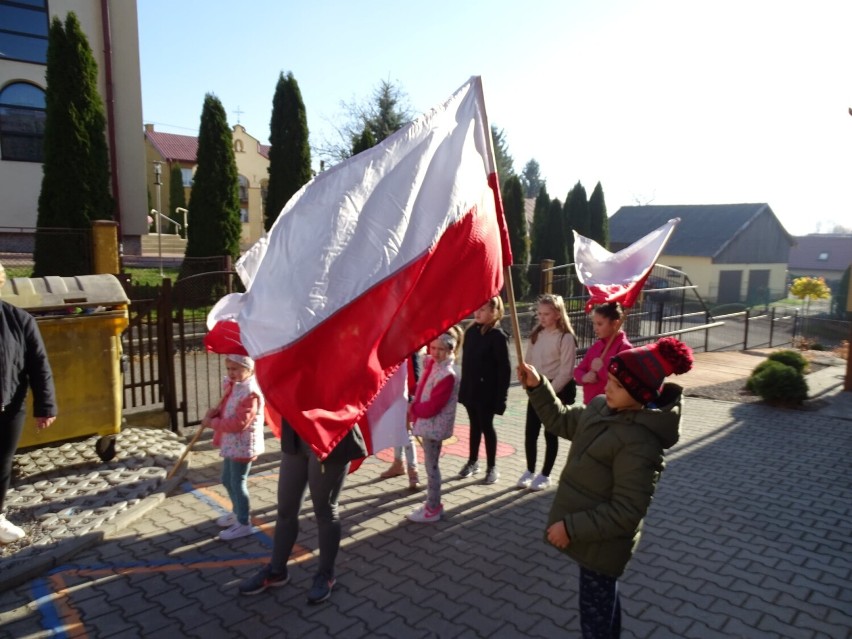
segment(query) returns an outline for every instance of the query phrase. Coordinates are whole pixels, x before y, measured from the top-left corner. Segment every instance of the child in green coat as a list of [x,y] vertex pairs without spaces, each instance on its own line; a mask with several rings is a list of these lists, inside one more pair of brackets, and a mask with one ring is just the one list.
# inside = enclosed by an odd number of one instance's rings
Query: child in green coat
[[594,397],[587,406],[564,406],[557,398],[550,384],[530,365],[523,363],[518,366],[519,378],[547,431],[572,441],[548,520],[546,540],[580,565],[580,619],[584,637],[616,637],[620,636],[621,616],[617,583],[639,541],[643,520],[651,502],[657,482],[664,467],[664,451],[678,441],[683,400],[681,386],[664,382],[666,376],[690,371],[693,360],[690,347],[669,336],[653,344],[620,352],[610,361],[605,395]]

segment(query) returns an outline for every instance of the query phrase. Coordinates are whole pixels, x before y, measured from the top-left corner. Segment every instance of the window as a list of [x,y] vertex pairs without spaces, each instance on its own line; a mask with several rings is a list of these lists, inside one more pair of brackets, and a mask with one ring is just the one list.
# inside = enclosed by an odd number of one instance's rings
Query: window
[[249,182],[244,176],[240,175],[238,176],[239,186],[239,196],[240,202],[244,202],[248,201]]
[[183,187],[187,188],[191,187],[193,183],[193,172],[191,168],[183,168],[182,166],[181,170]]
[[234,150],[235,152],[240,153],[244,152],[243,143],[241,140],[235,140],[234,143]]
[[17,82],[8,85],[0,91],[0,156],[3,160],[37,162],[43,162],[43,144],[45,117],[45,95],[43,90],[32,84]]
[[821,252],[818,257],[819,262],[820,261],[827,261],[829,257],[829,253],[827,252]]
[[46,4],[46,0],[0,0],[0,59],[16,60],[41,64],[46,64],[49,22]]
[[249,218],[248,209],[243,207],[241,207],[240,212],[240,219],[242,223],[247,223],[249,222]]

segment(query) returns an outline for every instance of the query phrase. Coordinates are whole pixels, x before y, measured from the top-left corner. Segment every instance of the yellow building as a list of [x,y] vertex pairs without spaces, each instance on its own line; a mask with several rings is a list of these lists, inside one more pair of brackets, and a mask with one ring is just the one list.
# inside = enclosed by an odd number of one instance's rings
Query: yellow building
[[136,0],[49,0],[28,0],[24,2],[0,0],[0,155],[0,226],[17,227],[21,236],[36,226],[38,199],[41,188],[45,107],[47,37],[50,23],[55,16],[63,21],[71,10],[75,13],[88,40],[98,67],[98,89],[104,101],[107,120],[106,136],[110,151],[112,190],[116,203],[115,219],[120,224],[125,252],[131,254],[140,247],[140,236],[146,232],[145,156],[139,133],[142,120],[142,109]]
[[[263,219],[268,182],[269,147],[247,133],[241,123],[233,126],[233,144],[236,164],[239,177],[239,186],[242,228],[241,249],[246,249],[261,237],[264,231]],[[197,137],[159,132],[150,124],[145,124],[145,148],[148,171],[148,190],[156,198],[155,174],[153,169],[155,161],[161,163],[161,205],[164,214],[182,224],[183,218],[173,210],[168,211],[169,205],[168,199],[171,168],[176,165],[181,168],[186,201],[189,202],[193,176],[196,169],[198,142]]]

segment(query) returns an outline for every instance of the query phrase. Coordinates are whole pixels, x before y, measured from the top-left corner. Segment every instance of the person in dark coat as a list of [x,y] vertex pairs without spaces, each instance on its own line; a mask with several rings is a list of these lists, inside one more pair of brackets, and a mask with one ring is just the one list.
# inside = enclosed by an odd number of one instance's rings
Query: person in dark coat
[[548,380],[525,362],[518,366],[518,375],[545,427],[550,432],[572,442],[549,515],[545,535],[546,541],[580,565],[580,621],[583,638],[618,638],[621,630],[621,609],[617,582],[639,543],[643,523],[664,466],[664,451],[677,443],[683,405],[682,389],[679,385],[664,382],[667,375],[685,373],[691,368],[693,360],[690,348],[672,337],[666,337],[653,344],[620,352],[610,360],[605,394],[594,397],[587,406],[565,406],[556,396]]
[[[57,413],[56,396],[51,369],[39,330],[33,317],[28,313],[0,300],[0,388],[0,543],[5,544],[21,540],[25,535],[25,530],[6,519],[4,507],[5,496],[10,485],[14,454],[23,431],[26,409],[25,401],[28,387],[33,391],[33,412],[37,429],[48,428],[54,421]],[[6,282],[5,269],[0,264],[0,290]]]
[[470,423],[469,457],[459,474],[463,479],[479,472],[478,457],[481,439],[485,439],[487,465],[484,484],[492,484],[498,481],[499,473],[496,467],[497,434],[494,425],[494,416],[505,413],[511,372],[507,334],[498,326],[504,311],[502,298],[494,296],[474,312],[474,323],[466,330],[463,342],[462,370],[459,401],[467,410]]
[[335,584],[334,567],[341,539],[341,526],[338,510],[338,501],[351,461],[367,456],[367,448],[357,423],[340,441],[324,460],[320,461],[309,447],[298,435],[286,420],[282,420],[281,446],[282,456],[279,473],[277,517],[270,563],[238,586],[241,595],[256,595],[271,587],[280,587],[290,582],[287,563],[299,533],[299,513],[306,490],[309,486],[318,528],[319,544],[319,566],[307,598],[308,604],[318,604],[328,599]]

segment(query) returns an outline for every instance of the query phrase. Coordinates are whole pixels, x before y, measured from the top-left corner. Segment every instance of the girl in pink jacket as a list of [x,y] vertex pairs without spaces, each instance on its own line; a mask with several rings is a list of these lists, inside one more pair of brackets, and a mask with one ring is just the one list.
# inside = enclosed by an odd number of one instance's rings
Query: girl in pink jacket
[[253,373],[254,361],[248,356],[229,354],[226,358],[226,373],[223,397],[215,408],[210,409],[202,421],[202,426],[212,428],[214,432],[213,444],[220,447],[220,455],[223,459],[222,481],[232,503],[233,512],[219,517],[215,522],[223,529],[218,536],[221,540],[229,540],[247,536],[253,533],[253,528],[249,520],[249,498],[247,479],[252,463],[264,449],[264,400]]
[[458,399],[459,376],[454,366],[455,353],[459,345],[459,332],[448,332],[441,335],[429,344],[429,357],[425,360],[424,370],[418,382],[414,400],[409,406],[409,415],[414,435],[420,438],[424,452],[424,463],[427,475],[427,498],[425,503],[407,516],[409,520],[419,523],[432,523],[440,520],[443,510],[441,502],[441,478],[439,462],[443,440],[452,436]]
[[592,317],[593,329],[598,340],[589,348],[580,364],[575,367],[574,378],[577,383],[582,385],[584,397],[583,403],[588,405],[595,396],[604,394],[608,378],[608,369],[609,363],[613,356],[632,347],[621,327],[625,313],[618,302],[610,302],[597,305],[593,310]]

